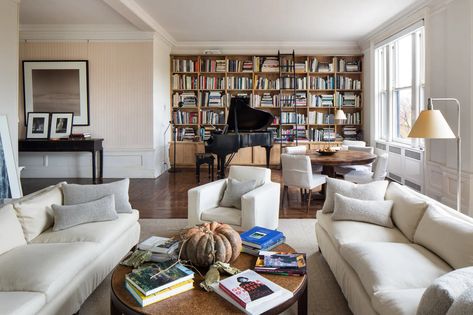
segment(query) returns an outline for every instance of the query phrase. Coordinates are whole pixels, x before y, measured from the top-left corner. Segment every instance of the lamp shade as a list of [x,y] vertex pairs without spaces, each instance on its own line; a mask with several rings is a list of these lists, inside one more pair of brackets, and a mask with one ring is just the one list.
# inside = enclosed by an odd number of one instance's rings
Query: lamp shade
[[347,118],[343,110],[339,109],[338,109],[335,114],[335,115],[334,119],[337,120],[346,120]]
[[441,112],[437,110],[430,109],[422,111],[417,119],[414,124],[408,136],[410,138],[442,139],[457,138],[449,126]]

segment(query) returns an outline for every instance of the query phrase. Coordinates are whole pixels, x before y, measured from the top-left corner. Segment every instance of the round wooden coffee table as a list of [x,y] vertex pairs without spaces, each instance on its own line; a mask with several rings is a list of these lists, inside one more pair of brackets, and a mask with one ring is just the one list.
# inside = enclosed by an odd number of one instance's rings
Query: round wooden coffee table
[[[125,275],[131,271],[131,268],[119,265],[113,271],[111,283],[111,315],[124,314],[230,314],[241,314],[241,311],[215,293],[205,291],[199,287],[199,283],[203,280],[196,272],[195,276],[194,289],[153,304],[143,308],[137,303],[125,287]],[[261,275],[294,293],[294,295],[291,299],[266,312],[265,314],[279,314],[298,302],[298,314],[307,314],[307,276],[287,276],[264,274]],[[232,265],[241,270],[252,269],[256,261],[256,257],[245,253],[242,253]],[[283,244],[273,249],[274,251],[295,252],[293,248],[286,244]]]

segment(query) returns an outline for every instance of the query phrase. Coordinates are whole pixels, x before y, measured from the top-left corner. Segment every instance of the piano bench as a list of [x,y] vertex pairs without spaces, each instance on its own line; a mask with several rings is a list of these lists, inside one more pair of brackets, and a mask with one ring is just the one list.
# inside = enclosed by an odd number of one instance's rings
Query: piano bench
[[200,168],[202,164],[208,164],[209,179],[210,177],[213,182],[214,180],[214,163],[215,157],[210,153],[197,153],[195,154],[196,166],[196,171],[197,183],[200,183]]

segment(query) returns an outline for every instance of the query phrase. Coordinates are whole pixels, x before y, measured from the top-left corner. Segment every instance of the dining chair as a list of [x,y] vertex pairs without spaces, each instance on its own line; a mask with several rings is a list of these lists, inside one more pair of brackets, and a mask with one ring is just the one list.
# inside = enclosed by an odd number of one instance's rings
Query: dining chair
[[301,190],[301,202],[305,193],[302,193],[302,191],[308,191],[307,212],[309,211],[312,195],[312,190],[326,183],[326,175],[312,174],[312,167],[310,159],[308,156],[304,155],[282,154],[281,157],[284,189],[282,199],[282,205],[286,196],[289,204],[288,186],[300,188]]
[[344,179],[351,182],[363,184],[361,183],[368,183],[374,181],[379,181],[384,180],[387,175],[388,161],[388,153],[383,153],[378,155],[376,159],[373,163],[374,172],[369,172],[351,171],[344,175]]
[[[307,152],[307,146],[302,146],[297,146],[287,147],[283,148],[282,153],[289,154],[306,154]],[[312,172],[315,173],[321,173],[323,169],[322,165],[313,165],[312,168]]]
[[342,149],[348,149],[349,146],[359,146],[364,147],[366,146],[366,142],[365,141],[351,140],[343,140],[341,145]]
[[[343,175],[351,171],[357,171],[361,172],[368,173],[372,171],[372,164],[370,163],[371,164],[361,165],[356,165],[338,166],[334,168],[337,175]],[[355,151],[364,152],[372,154],[374,153],[374,148],[372,147],[360,146],[355,145],[351,145],[347,147],[349,151]]]

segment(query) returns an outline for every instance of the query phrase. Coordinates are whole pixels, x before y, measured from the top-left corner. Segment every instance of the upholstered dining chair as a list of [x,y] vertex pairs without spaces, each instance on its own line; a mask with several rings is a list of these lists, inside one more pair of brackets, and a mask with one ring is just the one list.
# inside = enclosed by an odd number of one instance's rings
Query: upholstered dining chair
[[341,145],[342,149],[348,149],[349,146],[359,146],[364,147],[366,146],[366,142],[365,141],[351,140],[343,140]]
[[353,170],[344,175],[344,179],[351,182],[363,184],[361,183],[368,183],[374,181],[379,181],[384,180],[387,175],[388,161],[388,153],[383,153],[378,155],[376,159],[373,163],[374,172],[365,172]]
[[[257,225],[265,228],[274,229],[278,228],[280,189],[280,184],[271,181],[271,169],[261,167],[239,166],[231,166],[229,172],[228,178],[216,181],[190,189],[188,192],[188,225],[192,226],[206,222],[216,221],[228,224],[239,230],[247,230]],[[241,209],[227,207],[223,207],[219,205],[225,191],[229,177],[241,181],[256,180],[256,188],[241,196]]]
[[312,194],[313,189],[326,183],[326,175],[312,174],[312,166],[309,156],[303,155],[281,154],[283,181],[284,188],[282,202],[283,204],[286,195],[289,203],[288,186],[295,187],[308,191],[307,212],[309,211]]
[[[372,171],[372,167],[371,162],[370,164],[362,165],[356,165],[338,166],[334,168],[336,174],[339,175],[343,175],[351,171],[367,172],[371,172]],[[374,147],[351,145],[346,148],[350,151],[355,151],[364,152],[372,154],[374,153]]]
[[[307,146],[301,145],[303,146],[296,146],[288,147],[284,147],[282,151],[283,154],[306,154],[307,152]],[[312,165],[312,172],[315,173],[321,173],[323,169],[322,165]]]

